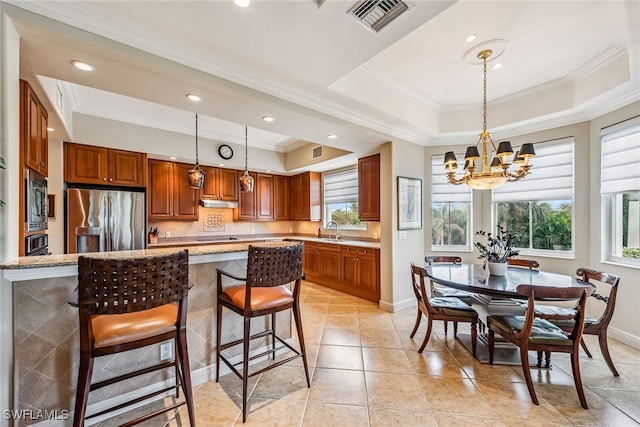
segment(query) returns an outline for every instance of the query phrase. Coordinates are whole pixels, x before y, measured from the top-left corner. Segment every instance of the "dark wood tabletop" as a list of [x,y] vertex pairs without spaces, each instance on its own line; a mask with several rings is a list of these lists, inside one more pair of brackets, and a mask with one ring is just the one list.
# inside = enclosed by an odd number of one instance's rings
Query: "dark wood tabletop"
[[471,264],[437,264],[425,266],[429,278],[438,284],[475,293],[483,294],[495,297],[510,298],[524,298],[516,293],[516,287],[521,284],[527,284],[560,287],[585,286],[585,282],[581,281],[577,277],[542,271],[513,267],[508,267],[506,276],[499,276],[489,275],[488,270],[483,269],[481,265]]

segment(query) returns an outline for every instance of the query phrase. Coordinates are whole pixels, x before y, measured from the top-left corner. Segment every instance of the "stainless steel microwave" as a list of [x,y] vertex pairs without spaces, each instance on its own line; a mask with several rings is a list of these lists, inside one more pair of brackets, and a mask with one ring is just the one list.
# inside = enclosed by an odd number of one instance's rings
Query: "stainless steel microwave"
[[47,229],[48,213],[48,204],[47,181],[45,177],[30,169],[24,169],[25,189],[25,232],[38,231]]

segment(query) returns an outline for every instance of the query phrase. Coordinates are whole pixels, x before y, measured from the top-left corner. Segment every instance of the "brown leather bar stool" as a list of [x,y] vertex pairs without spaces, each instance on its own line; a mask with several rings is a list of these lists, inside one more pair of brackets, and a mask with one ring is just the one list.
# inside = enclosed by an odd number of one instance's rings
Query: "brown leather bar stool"
[[[216,383],[219,379],[220,361],[222,360],[242,381],[242,400],[243,422],[247,419],[247,386],[249,378],[298,358],[302,356],[308,388],[310,381],[299,304],[299,297],[302,274],[303,243],[290,244],[292,245],[273,247],[249,246],[246,278],[238,277],[218,269],[217,274],[217,329],[216,352]],[[296,349],[276,335],[276,313],[288,309],[292,309],[296,326],[300,349]],[[221,343],[222,333],[222,312],[223,306],[244,318],[243,338],[227,343]],[[259,354],[249,357],[250,341],[255,338],[271,337],[272,348]],[[271,315],[271,328],[250,336],[251,318]],[[243,361],[233,364],[221,354],[222,350],[243,344]],[[261,369],[249,373],[249,361],[271,355],[273,362]],[[285,348],[291,350],[294,355],[275,362],[276,352]],[[222,276],[246,282],[222,288]],[[291,290],[286,286],[292,282],[295,282]],[[276,348],[276,340],[283,345]],[[235,366],[242,365],[241,373]]]
[[[195,422],[186,334],[187,305],[189,285],[188,276],[188,252],[185,250],[177,253],[143,258],[123,259],[93,258],[82,256],[78,258],[78,280],[77,295],[70,296],[70,303],[79,307],[80,346],[80,360],[73,427],[82,427],[86,419],[101,415],[132,405],[174,389],[178,398],[180,386],[183,390],[185,399],[161,410],[140,417],[123,425],[134,425],[186,404],[191,427]],[[175,384],[91,415],[86,417],[86,409],[89,393],[102,387],[140,375],[166,368],[176,368]],[[127,351],[173,339],[176,352],[174,360],[166,361],[141,369],[91,384],[92,372],[95,358]]]

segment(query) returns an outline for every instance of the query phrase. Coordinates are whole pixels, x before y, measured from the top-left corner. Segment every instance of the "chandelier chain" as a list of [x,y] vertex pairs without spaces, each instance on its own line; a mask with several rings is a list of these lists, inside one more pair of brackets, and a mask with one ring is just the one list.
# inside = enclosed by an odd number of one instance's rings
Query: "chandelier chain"
[[487,60],[486,55],[483,59],[483,72],[484,76],[483,81],[483,132],[487,132]]
[[245,176],[248,172],[248,128],[249,127],[245,126]]
[[195,138],[196,158],[196,169],[199,165],[198,146],[198,115],[196,112],[195,119]]

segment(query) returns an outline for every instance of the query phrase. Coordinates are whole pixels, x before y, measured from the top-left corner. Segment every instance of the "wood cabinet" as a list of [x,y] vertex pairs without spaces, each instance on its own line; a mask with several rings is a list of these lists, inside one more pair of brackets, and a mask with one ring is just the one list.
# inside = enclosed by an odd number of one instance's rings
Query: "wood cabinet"
[[147,195],[147,211],[149,220],[198,220],[198,209],[199,191],[189,187],[187,175],[192,166],[191,164],[186,164],[155,160],[149,160],[149,183]]
[[234,210],[234,221],[244,221],[242,220],[255,221],[256,219],[256,195],[258,190],[256,173],[250,171],[249,174],[254,180],[254,192],[239,192],[238,197],[238,208]]
[[24,165],[38,172],[47,178],[48,175],[48,114],[46,110],[27,81],[20,80],[20,103],[21,143],[24,161]]
[[319,221],[321,218],[322,205],[321,204],[321,175],[317,172],[306,172],[306,173],[295,175],[290,178],[290,212],[292,220]]
[[238,201],[238,179],[237,170],[211,167],[206,167],[202,167],[206,174],[204,185],[201,196],[205,198],[228,201]]
[[290,203],[289,199],[290,189],[290,181],[289,177],[280,175],[273,175],[273,204],[274,202],[273,217],[274,220],[290,220],[290,211],[289,207]]
[[145,153],[126,151],[73,143],[64,142],[64,181],[69,183],[127,186],[132,187],[146,187],[147,166],[147,157]]
[[380,298],[379,249],[365,248],[356,246],[310,242],[305,242],[304,261],[304,270],[307,280],[357,296],[377,302]]
[[380,221],[380,154],[370,156],[358,159],[358,203],[359,219],[362,221]]
[[274,178],[272,174],[256,173],[251,172],[249,173],[254,179],[254,192],[240,193],[238,201],[238,208],[235,212],[234,220],[240,221],[244,220],[255,221],[266,221],[274,219]]

